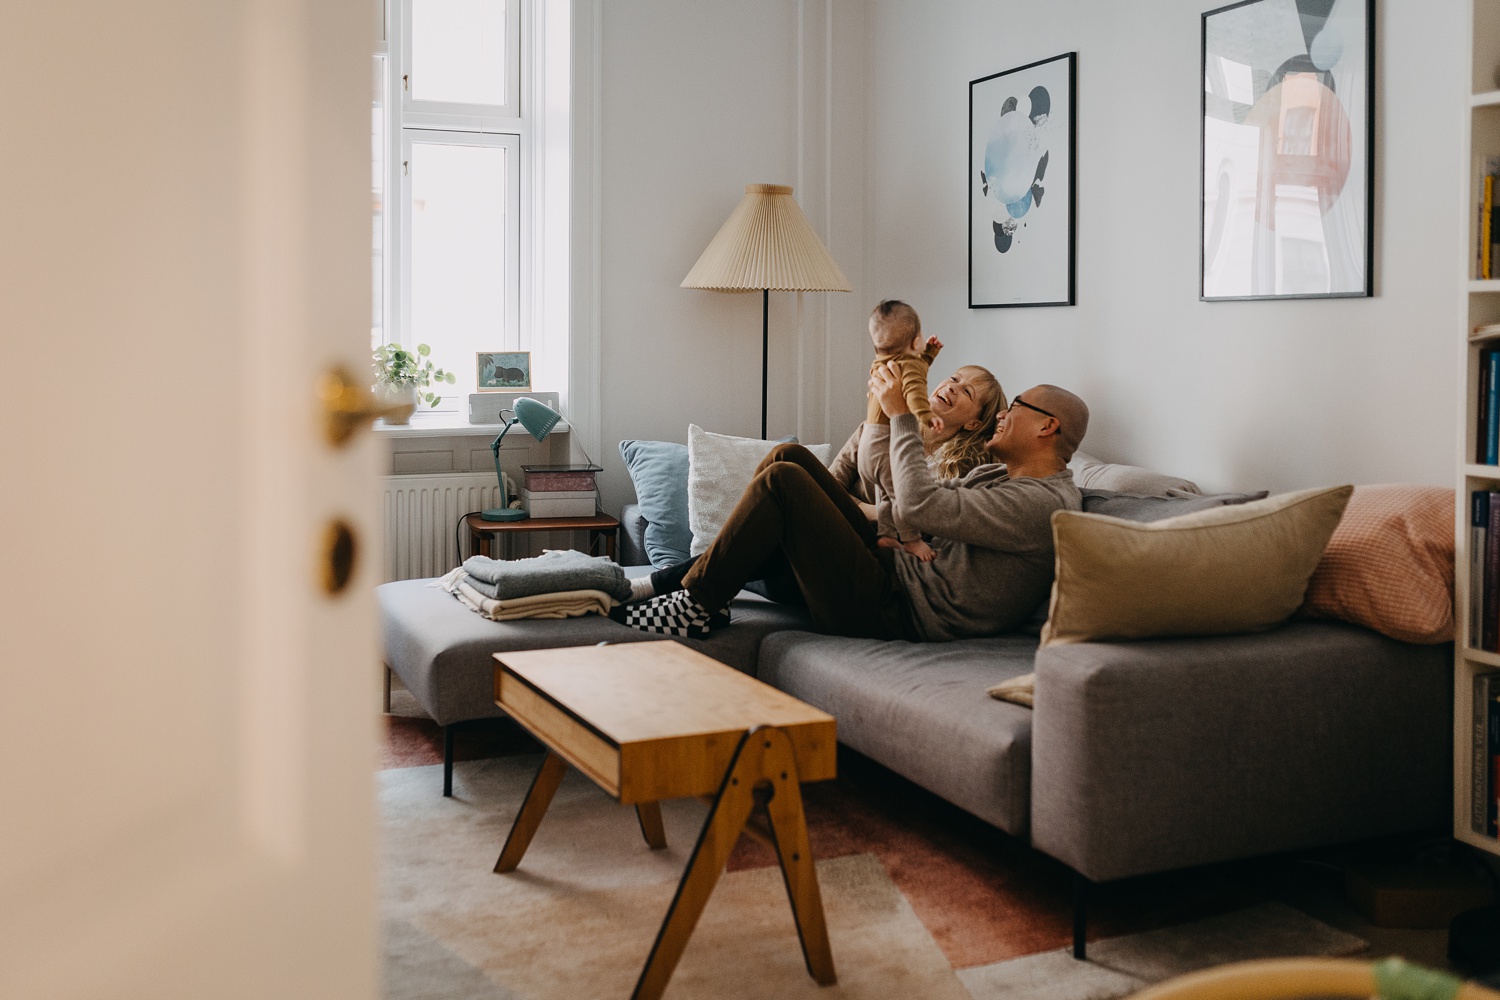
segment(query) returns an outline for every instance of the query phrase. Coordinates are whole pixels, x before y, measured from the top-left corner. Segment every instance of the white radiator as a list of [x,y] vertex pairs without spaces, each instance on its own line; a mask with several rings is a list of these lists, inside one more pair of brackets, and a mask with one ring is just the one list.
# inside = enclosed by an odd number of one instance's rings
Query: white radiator
[[[442,576],[472,553],[467,533],[457,529],[458,521],[467,513],[499,506],[499,491],[493,474],[457,473],[440,475],[405,475],[381,477],[383,490],[384,558],[383,581]],[[455,552],[455,534],[460,535],[461,556]]]

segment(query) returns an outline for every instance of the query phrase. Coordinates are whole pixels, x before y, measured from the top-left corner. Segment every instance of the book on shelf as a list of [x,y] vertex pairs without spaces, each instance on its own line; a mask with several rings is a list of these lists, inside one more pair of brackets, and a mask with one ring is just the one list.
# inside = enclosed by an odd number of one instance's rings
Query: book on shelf
[[1471,514],[1469,560],[1469,620],[1468,641],[1471,647],[1479,649],[1482,641],[1483,613],[1484,570],[1489,510],[1489,493],[1485,491],[1472,491],[1471,496]]
[[1478,277],[1482,280],[1489,280],[1492,275],[1492,249],[1491,238],[1494,189],[1494,175],[1486,174],[1483,179],[1480,203],[1479,226],[1479,262]]
[[1487,724],[1487,787],[1485,791],[1485,833],[1491,837],[1500,836],[1500,702],[1497,698],[1497,684],[1492,682],[1486,706]]
[[1500,493],[1491,491],[1488,496],[1488,517],[1484,550],[1484,576],[1482,594],[1481,650],[1500,653]]
[[1482,464],[1493,465],[1500,464],[1500,348],[1487,348],[1481,356],[1485,373],[1485,399],[1484,406],[1486,419],[1483,428],[1483,438],[1485,442],[1484,458]]
[[1478,387],[1476,394],[1476,410],[1474,456],[1474,463],[1484,464],[1488,453],[1488,415],[1490,408],[1489,390],[1491,385],[1491,374],[1488,363],[1490,348],[1482,348],[1479,352],[1477,370]]
[[1489,729],[1489,709],[1493,696],[1495,672],[1477,673],[1472,680],[1472,711],[1470,817],[1472,832],[1487,834],[1489,803],[1494,797],[1493,768]]

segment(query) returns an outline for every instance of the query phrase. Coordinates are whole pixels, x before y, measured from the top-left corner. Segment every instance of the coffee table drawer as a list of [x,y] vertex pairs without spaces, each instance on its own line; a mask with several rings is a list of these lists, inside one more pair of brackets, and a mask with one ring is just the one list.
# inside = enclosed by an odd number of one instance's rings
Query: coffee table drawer
[[612,796],[618,798],[620,793],[620,755],[619,750],[509,671],[496,670],[496,704]]

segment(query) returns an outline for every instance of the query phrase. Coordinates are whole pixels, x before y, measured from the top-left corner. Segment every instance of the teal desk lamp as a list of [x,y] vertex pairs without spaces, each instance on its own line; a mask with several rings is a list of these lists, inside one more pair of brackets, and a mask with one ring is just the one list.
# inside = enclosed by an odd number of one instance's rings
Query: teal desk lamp
[[500,508],[481,511],[481,519],[488,521],[513,521],[527,519],[528,511],[509,508],[509,499],[499,461],[499,452],[502,441],[508,431],[519,422],[539,443],[547,436],[561,419],[561,415],[550,407],[531,397],[521,397],[515,401],[513,410],[501,410],[502,421],[506,412],[511,412],[512,416],[491,445],[500,493]]

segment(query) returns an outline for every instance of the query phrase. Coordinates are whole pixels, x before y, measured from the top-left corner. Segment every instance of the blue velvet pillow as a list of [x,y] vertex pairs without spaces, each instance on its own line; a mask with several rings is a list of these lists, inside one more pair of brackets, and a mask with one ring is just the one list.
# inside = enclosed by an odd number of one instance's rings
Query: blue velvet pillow
[[643,543],[652,566],[660,568],[689,560],[692,537],[688,519],[688,488],[689,457],[687,445],[672,442],[627,440],[620,442],[620,450],[633,484],[637,499],[647,520]]

